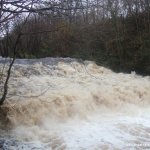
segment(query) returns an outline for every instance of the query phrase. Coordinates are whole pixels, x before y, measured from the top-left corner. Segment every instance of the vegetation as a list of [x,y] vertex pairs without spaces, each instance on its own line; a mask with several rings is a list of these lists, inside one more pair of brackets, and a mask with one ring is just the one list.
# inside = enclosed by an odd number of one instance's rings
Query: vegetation
[[[150,74],[150,6],[149,1],[145,0],[131,0],[133,1],[123,0],[120,1],[116,0],[108,0],[86,1],[86,3],[83,1],[75,1],[60,1],[60,5],[62,9],[61,13],[59,12],[55,13],[52,11],[47,11],[45,15],[45,13],[35,14],[30,17],[27,22],[22,31],[23,35],[20,40],[18,47],[17,57],[22,58],[56,57],[74,57],[78,58],[94,60],[99,64],[109,67],[116,71],[121,71],[128,72],[135,71],[141,74]],[[4,46],[9,42],[8,37],[2,40],[3,46],[0,50],[1,55],[6,57],[8,56],[12,56],[13,52],[11,47]],[[21,27],[24,20],[22,19],[17,19],[13,24],[13,29],[9,35],[11,37],[15,37]],[[74,5],[80,9],[68,9]],[[50,6],[50,2],[45,3],[46,7]]]

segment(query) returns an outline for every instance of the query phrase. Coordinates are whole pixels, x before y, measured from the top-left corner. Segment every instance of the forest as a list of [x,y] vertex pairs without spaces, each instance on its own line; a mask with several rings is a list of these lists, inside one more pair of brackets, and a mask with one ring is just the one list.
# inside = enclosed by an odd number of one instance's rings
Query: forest
[[26,17],[29,12],[22,13],[18,13],[16,17],[5,23],[5,24],[1,30],[4,34],[1,38],[0,43],[0,55],[4,57],[13,57],[13,48],[19,32],[22,34],[17,45],[16,57],[20,58],[63,57],[80,58],[84,60],[90,60],[94,61],[98,64],[112,69],[117,72],[124,72],[129,73],[133,71],[139,74],[146,75],[150,75],[150,4],[149,0],[60,0],[56,1],[52,0],[46,0],[48,1],[37,2],[32,6],[43,11],[37,11],[36,13],[32,11],[27,20]]

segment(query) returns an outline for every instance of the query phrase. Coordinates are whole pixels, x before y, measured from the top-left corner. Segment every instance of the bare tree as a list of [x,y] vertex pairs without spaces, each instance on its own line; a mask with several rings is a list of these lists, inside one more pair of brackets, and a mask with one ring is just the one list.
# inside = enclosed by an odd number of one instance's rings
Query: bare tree
[[55,31],[62,27],[55,28],[52,30],[44,30],[33,32],[23,32],[23,28],[29,18],[30,14],[37,14],[44,15],[48,13],[46,12],[53,14],[53,15],[57,15],[59,14],[64,15],[70,18],[69,20],[71,21],[72,14],[72,10],[81,9],[77,6],[79,5],[74,5],[73,1],[67,1],[67,6],[63,7],[65,6],[62,7],[62,1],[48,0],[50,1],[40,0],[1,0],[0,3],[0,30],[3,31],[4,31],[5,37],[8,37],[9,33],[7,31],[7,36],[6,33],[4,30],[6,24],[9,24],[11,27],[13,20],[22,15],[26,16],[26,18],[23,22],[21,27],[17,33],[17,35],[14,43],[12,49],[13,53],[13,57],[8,69],[6,79],[4,83],[2,96],[0,99],[0,105],[4,105],[3,104],[6,98],[8,90],[8,83],[10,76],[12,67],[15,61],[18,47],[18,45],[20,41],[21,36],[31,34],[43,34]]

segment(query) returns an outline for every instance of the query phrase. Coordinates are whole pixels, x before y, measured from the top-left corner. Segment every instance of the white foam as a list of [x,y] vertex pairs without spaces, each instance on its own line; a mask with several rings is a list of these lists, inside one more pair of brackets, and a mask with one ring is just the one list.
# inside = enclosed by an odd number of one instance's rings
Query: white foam
[[[69,62],[66,62],[61,60],[61,61],[52,65],[39,62],[25,65],[19,64],[21,65],[15,64],[12,71],[12,75],[9,84],[9,91],[6,104],[3,106],[8,108],[7,118],[9,119],[13,128],[10,130],[8,135],[13,137],[11,138],[20,140],[18,146],[14,145],[19,149],[22,144],[26,150],[35,147],[41,149],[67,149],[71,150],[84,149],[92,150],[101,149],[136,149],[137,147],[128,146],[128,144],[137,144],[141,143],[145,144],[150,143],[150,120],[149,116],[150,100],[150,76],[145,77],[139,76],[134,73],[131,74],[115,73],[110,70],[103,67],[99,66],[92,62],[87,61],[83,63],[80,63],[74,60]],[[5,139],[9,139],[5,134]]]

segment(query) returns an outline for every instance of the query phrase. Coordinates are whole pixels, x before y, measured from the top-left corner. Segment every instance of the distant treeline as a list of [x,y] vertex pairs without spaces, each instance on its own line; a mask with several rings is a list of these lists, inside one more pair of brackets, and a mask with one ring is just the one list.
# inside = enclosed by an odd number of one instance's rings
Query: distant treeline
[[[71,10],[67,9],[57,13],[47,12],[47,14],[32,15],[25,25],[22,30],[22,35],[18,46],[17,57],[20,58],[30,58],[53,57],[72,57],[79,58],[96,61],[97,64],[103,65],[112,69],[118,72],[128,72],[135,71],[140,74],[150,75],[150,6],[149,1],[145,0],[130,0],[132,1],[124,0],[96,0],[98,1],[88,2],[83,5],[83,3],[78,3],[78,8],[81,9]],[[17,34],[22,25],[23,19],[17,19],[13,24],[13,29],[9,32],[9,36],[6,37],[1,40],[0,55],[5,57],[13,55],[11,50]],[[64,5],[65,1],[62,7],[67,8],[68,3]],[[86,7],[79,7],[81,6],[88,6]]]

